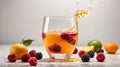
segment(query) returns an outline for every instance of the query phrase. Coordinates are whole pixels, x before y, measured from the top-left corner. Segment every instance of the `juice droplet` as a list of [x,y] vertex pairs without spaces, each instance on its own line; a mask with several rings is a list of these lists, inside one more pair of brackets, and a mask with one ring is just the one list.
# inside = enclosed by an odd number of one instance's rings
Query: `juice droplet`
[[79,5],[79,2],[77,0],[76,5]]
[[94,2],[92,1],[94,0],[89,0],[90,3]]
[[105,2],[103,1],[101,2],[100,3],[101,6],[105,6]]

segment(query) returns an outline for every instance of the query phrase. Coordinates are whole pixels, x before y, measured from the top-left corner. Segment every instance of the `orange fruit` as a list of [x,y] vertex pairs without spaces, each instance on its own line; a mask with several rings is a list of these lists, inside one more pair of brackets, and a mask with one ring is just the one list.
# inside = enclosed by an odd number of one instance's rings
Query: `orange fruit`
[[105,44],[104,47],[107,53],[112,54],[116,53],[118,49],[118,45],[116,43],[112,42],[109,42]]
[[9,52],[11,53],[9,54],[16,54],[17,58],[18,59],[22,58],[21,57],[24,53],[28,53],[28,49],[25,45],[17,43],[15,44],[13,44],[10,48]]

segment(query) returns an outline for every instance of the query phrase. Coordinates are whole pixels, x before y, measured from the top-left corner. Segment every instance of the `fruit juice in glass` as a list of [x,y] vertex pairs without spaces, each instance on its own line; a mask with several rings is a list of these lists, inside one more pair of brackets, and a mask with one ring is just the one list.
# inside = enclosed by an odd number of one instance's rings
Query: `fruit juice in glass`
[[77,44],[78,40],[78,30],[76,26],[75,28],[75,23],[74,18],[70,17],[66,17],[58,16],[60,17],[56,16],[58,17],[45,17],[44,20],[43,26],[42,37],[43,43],[46,50],[50,58],[51,59],[55,61],[58,60],[56,61],[62,60],[66,60],[71,57],[72,54]]

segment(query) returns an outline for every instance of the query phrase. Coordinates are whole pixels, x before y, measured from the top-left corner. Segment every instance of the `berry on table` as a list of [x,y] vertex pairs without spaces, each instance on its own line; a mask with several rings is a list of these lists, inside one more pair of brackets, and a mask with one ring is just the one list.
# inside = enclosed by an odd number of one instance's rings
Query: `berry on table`
[[17,58],[18,57],[14,54],[10,54],[9,56],[8,54],[8,58],[9,62],[16,62]]
[[87,54],[91,57],[89,58],[93,58],[95,54],[94,51],[89,51]]
[[98,53],[96,57],[97,61],[99,62],[103,62],[105,59],[105,55],[102,53]]
[[37,64],[37,59],[35,57],[31,57],[28,61],[31,66],[36,66]]
[[96,52],[97,54],[101,52],[102,53],[104,53],[104,50],[99,48]]
[[77,54],[78,50],[79,49],[75,48],[73,54]]
[[37,52],[36,54],[35,52],[35,56],[37,60],[43,59],[42,58],[43,56],[41,52]]
[[34,57],[34,56],[36,52],[35,50],[31,50],[29,53],[30,56],[33,57]]
[[89,62],[90,58],[91,57],[87,54],[86,54],[81,57],[81,58],[83,62]]
[[86,54],[87,53],[83,50],[81,50],[81,52],[80,50],[78,54],[80,58],[81,57],[83,57],[81,56]]
[[28,60],[31,56],[27,53],[26,53],[22,55],[21,60],[23,62],[28,62]]

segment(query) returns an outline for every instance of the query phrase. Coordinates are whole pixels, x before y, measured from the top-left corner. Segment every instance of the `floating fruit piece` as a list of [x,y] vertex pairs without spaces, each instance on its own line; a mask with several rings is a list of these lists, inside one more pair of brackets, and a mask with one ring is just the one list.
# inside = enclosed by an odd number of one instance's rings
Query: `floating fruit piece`
[[61,38],[67,40],[69,36],[67,33],[62,33],[61,36]]
[[94,46],[83,46],[85,47],[80,47],[80,50],[84,50],[86,53],[90,51],[94,51]]
[[100,48],[102,48],[102,43],[98,40],[91,40],[90,42],[89,40],[88,46],[94,46],[94,51],[95,51]]
[[28,49],[25,45],[17,43],[15,44],[14,44],[11,46],[9,52],[10,50],[10,54],[15,54],[17,57],[17,59],[20,59],[22,55],[28,52]]
[[15,54],[10,54],[9,56],[8,54],[8,58],[9,62],[16,62],[17,58]]
[[49,47],[50,52],[51,51],[56,52],[60,52],[61,51],[61,47],[59,45],[55,44]]
[[105,55],[102,53],[98,53],[96,57],[97,61],[99,62],[103,62],[105,59]]
[[118,49],[118,45],[116,43],[112,42],[109,42],[105,44],[104,47],[107,53],[112,54],[116,53]]
[[78,50],[79,49],[75,48],[73,54],[77,54]]
[[42,33],[42,37],[43,39],[47,36],[46,35],[45,33]]
[[76,40],[71,37],[67,37],[69,38],[67,40],[70,44],[75,45],[76,41]]

